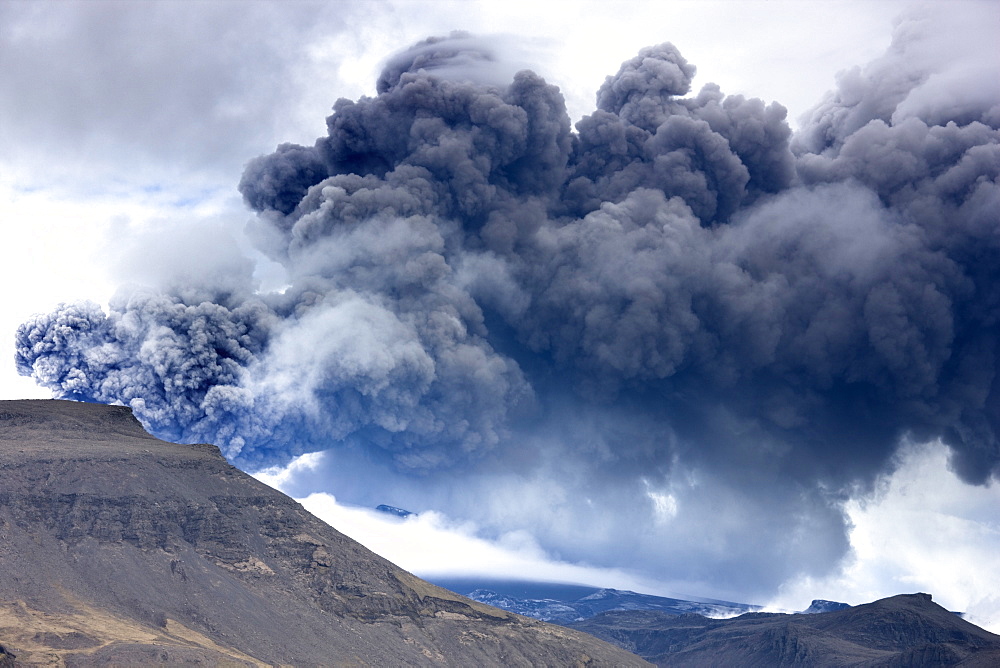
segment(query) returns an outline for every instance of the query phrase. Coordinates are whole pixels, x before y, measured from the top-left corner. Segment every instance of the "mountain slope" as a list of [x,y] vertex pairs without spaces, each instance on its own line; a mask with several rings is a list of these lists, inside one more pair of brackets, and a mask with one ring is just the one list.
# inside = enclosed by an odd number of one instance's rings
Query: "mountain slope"
[[214,446],[169,444],[147,434],[126,408],[58,401],[0,401],[0,643],[21,662],[87,665],[201,662],[213,665],[644,665],[641,659],[582,633],[529,619],[474,602],[412,576],[307,513],[299,504],[227,464]]
[[752,613],[725,620],[714,620],[696,615],[670,615],[655,611],[608,612],[569,626],[583,630],[627,648],[661,666],[693,666],[720,665],[774,667],[808,666],[813,667],[866,666],[1000,666],[1000,636],[988,632],[935,604],[927,593],[895,596],[872,603],[835,611],[811,614],[784,614]]

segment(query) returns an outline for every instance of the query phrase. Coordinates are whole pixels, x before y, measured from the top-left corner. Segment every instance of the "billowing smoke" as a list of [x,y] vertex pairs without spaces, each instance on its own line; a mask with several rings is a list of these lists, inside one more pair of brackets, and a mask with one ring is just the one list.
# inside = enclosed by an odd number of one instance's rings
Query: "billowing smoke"
[[[601,559],[631,549],[648,568],[686,569],[689,580],[712,578],[697,565],[699,550],[715,556],[703,569],[726,563],[769,587],[794,572],[796,556],[820,570],[831,566],[844,550],[844,524],[836,502],[883,470],[901,439],[944,439],[964,480],[984,484],[1000,472],[1000,388],[997,384],[1000,300],[1000,97],[994,78],[953,71],[921,50],[934,33],[926,19],[902,21],[888,53],[865,68],[849,71],[793,137],[782,105],[726,95],[712,83],[691,94],[695,69],[671,43],[644,49],[599,88],[596,110],[572,130],[559,89],[526,70],[498,84],[493,52],[466,34],[426,41],[390,60],[372,97],[337,101],[325,135],[312,146],[286,144],[248,164],[238,188],[257,215],[248,232],[260,250],[286,268],[289,286],[281,293],[256,293],[252,285],[122,292],[106,313],[94,305],[72,305],[24,324],[18,331],[17,367],[61,397],[128,404],[154,432],[172,439],[216,442],[237,463],[251,467],[281,462],[303,451],[353,452],[389,467],[404,496],[412,473],[484,492],[462,508],[484,520],[508,521],[531,482],[558,478],[567,494],[532,498],[552,511],[535,526],[545,544],[565,557]],[[653,538],[608,521],[599,510],[633,504]],[[714,516],[711,529],[678,519],[694,507],[693,517]],[[457,506],[460,492],[443,487],[434,499]],[[790,564],[769,574],[778,555]]]

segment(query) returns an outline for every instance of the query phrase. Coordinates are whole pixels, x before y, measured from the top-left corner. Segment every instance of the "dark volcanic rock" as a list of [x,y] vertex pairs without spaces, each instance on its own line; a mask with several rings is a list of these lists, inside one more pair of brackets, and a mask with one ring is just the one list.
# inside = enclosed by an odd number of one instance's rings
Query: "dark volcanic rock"
[[396,517],[405,518],[415,514],[410,511],[385,504],[380,504],[374,509],[380,512],[396,516]]
[[213,446],[169,444],[149,436],[126,408],[58,401],[0,402],[0,639],[24,664],[107,665],[144,665],[152,663],[201,663],[211,665],[643,665],[640,659],[589,636],[486,606],[425,582],[391,564],[306,512],[298,503],[230,466]]
[[695,615],[676,616],[654,611],[608,612],[571,625],[626,648],[661,666],[834,667],[847,666],[1000,666],[1000,636],[988,632],[935,604],[927,593],[896,596],[871,603],[830,612],[811,614],[750,613],[733,619],[715,620]]

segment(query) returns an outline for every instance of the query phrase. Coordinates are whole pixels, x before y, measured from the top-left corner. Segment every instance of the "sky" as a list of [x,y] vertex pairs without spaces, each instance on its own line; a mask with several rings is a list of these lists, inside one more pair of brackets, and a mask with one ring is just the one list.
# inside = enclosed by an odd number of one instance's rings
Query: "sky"
[[[997,370],[1000,171],[1000,8],[992,2],[574,2],[55,2],[16,0],[0,5],[0,235],[0,278],[6,286],[0,331],[0,398],[53,397],[123,403],[163,439],[215,442],[235,464],[292,495],[333,525],[418,575],[523,576],[802,609],[815,597],[857,603],[920,590],[996,632],[1000,626],[1000,515]],[[371,511],[382,502],[419,513],[403,520]]]

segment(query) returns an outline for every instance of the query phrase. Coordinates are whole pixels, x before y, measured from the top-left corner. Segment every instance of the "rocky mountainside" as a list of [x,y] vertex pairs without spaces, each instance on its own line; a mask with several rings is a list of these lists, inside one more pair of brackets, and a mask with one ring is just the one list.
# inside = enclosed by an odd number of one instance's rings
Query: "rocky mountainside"
[[732,619],[715,620],[696,615],[672,615],[657,611],[625,611],[607,612],[569,626],[592,633],[637,653],[659,666],[735,666],[771,668],[802,666],[819,668],[849,666],[861,667],[966,666],[1000,666],[1000,636],[988,632],[935,604],[928,593],[896,596],[871,603],[829,612],[798,614],[749,613]]
[[585,634],[489,607],[423,581],[389,563],[306,512],[298,503],[230,466],[214,446],[169,444],[149,436],[126,408],[45,400],[0,402],[0,640],[2,665],[137,665],[192,662],[213,665],[370,665],[387,666],[646,665],[640,658]]

